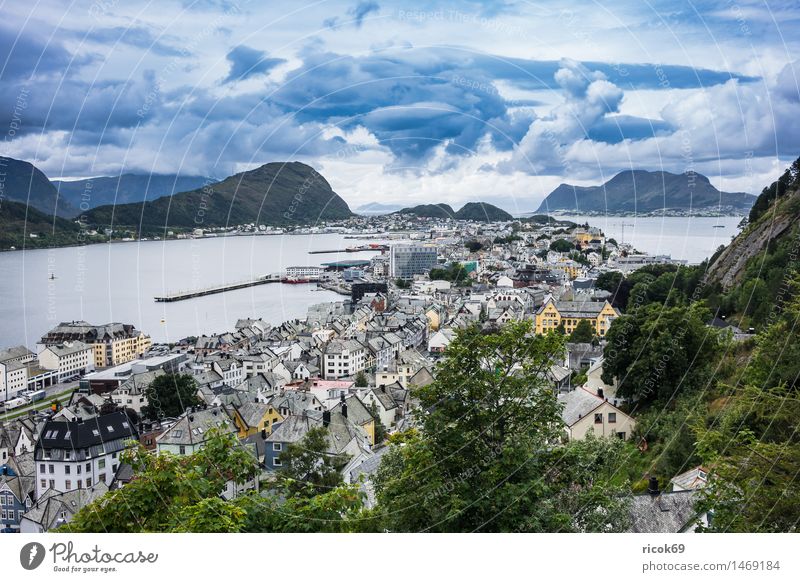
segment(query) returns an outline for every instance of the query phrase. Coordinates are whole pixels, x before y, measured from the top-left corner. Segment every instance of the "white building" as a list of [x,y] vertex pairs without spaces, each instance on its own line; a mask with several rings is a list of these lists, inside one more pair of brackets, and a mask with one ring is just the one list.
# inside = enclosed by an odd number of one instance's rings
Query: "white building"
[[23,346],[16,346],[0,352],[0,402],[12,399],[17,397],[19,393],[27,389],[28,379],[28,369],[27,364],[35,360],[35,354]]
[[318,280],[323,272],[323,268],[319,266],[294,266],[285,268],[285,274],[288,279],[301,279]]
[[367,351],[364,345],[357,341],[353,340],[346,340],[334,339],[327,344],[323,357],[323,375],[324,379],[335,379],[345,377],[352,376],[365,369],[367,358]]
[[48,370],[57,370],[57,377],[59,382],[69,377],[94,371],[94,348],[80,341],[69,342],[45,347],[39,355],[40,366]]
[[60,419],[47,421],[42,429],[34,451],[36,470],[36,493],[38,499],[49,489],[65,492],[91,487],[99,482],[110,485],[117,471],[127,441],[138,438],[137,432],[124,412],[115,412],[84,420],[80,418],[73,420]]

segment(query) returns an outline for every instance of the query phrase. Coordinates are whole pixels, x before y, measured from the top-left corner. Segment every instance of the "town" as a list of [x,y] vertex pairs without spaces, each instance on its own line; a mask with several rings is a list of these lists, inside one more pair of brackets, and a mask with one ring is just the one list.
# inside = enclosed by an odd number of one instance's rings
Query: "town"
[[[209,434],[218,432],[235,437],[262,470],[245,484],[229,482],[221,495],[230,499],[271,479],[282,467],[284,453],[316,427],[327,430],[326,453],[347,460],[339,469],[344,483],[360,483],[369,504],[373,502],[369,480],[379,467],[391,436],[415,427],[419,411],[416,391],[436,380],[438,363],[459,331],[475,325],[488,331],[527,320],[536,335],[559,333],[566,336],[565,350],[548,365],[543,383],[559,398],[564,442],[595,436],[632,439],[637,419],[623,411],[625,399],[616,394],[616,386],[602,381],[605,337],[621,310],[612,305],[612,291],[596,284],[605,273],[630,273],[645,265],[676,264],[668,257],[652,257],[607,237],[598,229],[561,220],[521,219],[494,223],[392,215],[359,219],[361,228],[348,230],[355,238],[380,240],[353,247],[377,252],[371,259],[294,266],[273,277],[277,283],[315,285],[341,293],[342,301],[310,305],[306,318],[274,324],[258,319],[241,319],[219,333],[154,345],[149,336],[129,323],[62,322],[40,338],[36,353],[21,345],[0,351],[0,503],[0,526],[3,532],[46,532],[66,524],[83,507],[136,478],[131,466],[123,462],[123,452],[137,442],[153,454],[190,455],[202,449]],[[633,531],[680,531],[698,517],[691,512],[694,491],[704,484],[705,472],[699,466],[671,480],[668,509],[650,502],[661,486],[652,478],[641,502],[633,504]]]

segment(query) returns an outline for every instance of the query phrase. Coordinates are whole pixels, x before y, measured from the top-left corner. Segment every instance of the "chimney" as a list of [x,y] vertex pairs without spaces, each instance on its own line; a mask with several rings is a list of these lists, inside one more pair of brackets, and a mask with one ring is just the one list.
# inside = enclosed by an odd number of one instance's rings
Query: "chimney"
[[323,427],[327,427],[326,428],[330,425],[331,415],[330,411],[326,410],[324,411],[323,412],[322,419]]
[[658,496],[660,492],[659,487],[658,478],[650,476],[649,480],[648,489],[648,493],[652,496]]
[[602,388],[598,388],[597,391],[597,396],[601,398],[604,398],[604,393]]
[[346,403],[342,402],[341,411],[342,416],[346,418],[348,417],[347,407]]
[[262,440],[266,440],[267,436],[266,431],[266,429],[262,429],[261,432],[261,436]]

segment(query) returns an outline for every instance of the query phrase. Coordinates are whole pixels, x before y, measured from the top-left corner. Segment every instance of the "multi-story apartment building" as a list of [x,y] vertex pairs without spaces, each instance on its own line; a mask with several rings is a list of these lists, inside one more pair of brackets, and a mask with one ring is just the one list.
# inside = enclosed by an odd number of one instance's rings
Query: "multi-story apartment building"
[[16,398],[19,393],[27,389],[28,379],[28,368],[27,364],[35,360],[35,354],[23,346],[16,346],[0,352],[0,402]]
[[390,255],[390,272],[392,278],[399,278],[405,280],[413,279],[413,275],[426,274],[437,265],[437,248],[431,245],[415,244],[399,244],[391,246]]
[[117,411],[85,420],[81,418],[69,421],[62,418],[47,421],[42,429],[34,451],[36,470],[36,487],[37,499],[49,488],[62,492],[91,487],[99,482],[111,485],[120,462],[120,457],[128,441],[138,439],[137,430],[124,412]]
[[61,323],[41,338],[40,344],[47,347],[62,344],[69,341],[79,341],[91,346],[93,349],[94,367],[99,368],[118,365],[132,360],[143,355],[152,345],[151,338],[138,330],[131,324],[113,323],[96,326],[83,321],[74,321]]
[[318,280],[324,271],[323,267],[317,266],[294,266],[285,268],[285,276],[289,279],[299,279]]
[[58,371],[57,377],[58,381],[80,374],[84,374],[93,371],[95,366],[94,349],[90,346],[80,341],[68,341],[64,343],[45,347],[39,355],[40,365],[45,369]]
[[334,339],[328,343],[323,354],[323,375],[324,379],[333,379],[352,376],[365,369],[367,361],[367,350],[365,346],[359,342],[354,340],[348,340]]
[[596,334],[601,337],[605,336],[613,320],[620,316],[620,312],[607,301],[602,302],[588,301],[556,301],[550,298],[538,309],[535,315],[536,333],[543,334],[556,329],[563,324],[565,333],[571,334],[581,320],[588,320],[592,326]]

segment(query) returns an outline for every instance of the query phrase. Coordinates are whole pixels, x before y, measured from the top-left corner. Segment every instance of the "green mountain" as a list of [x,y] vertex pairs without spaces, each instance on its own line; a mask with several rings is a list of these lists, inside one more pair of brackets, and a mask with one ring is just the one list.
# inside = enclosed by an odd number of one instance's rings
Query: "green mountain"
[[509,213],[497,207],[487,203],[479,202],[469,202],[462,207],[456,214],[456,218],[460,220],[482,221],[486,222],[507,221],[513,220],[513,216]]
[[72,221],[44,213],[23,203],[8,200],[0,201],[0,250],[7,250],[13,247],[17,249],[28,248],[43,248],[55,246],[61,246],[79,243],[79,226]]
[[6,157],[0,157],[0,200],[8,200],[20,202],[51,216],[71,217],[77,214],[77,208],[59,197],[58,191],[45,174],[29,162]]
[[124,173],[118,176],[100,177],[71,181],[52,180],[53,185],[57,188],[62,200],[66,200],[72,207],[86,209],[111,204],[123,204],[148,200],[154,200],[160,197],[201,188],[212,180],[199,176],[190,176]]
[[97,207],[86,213],[87,222],[98,227],[115,226],[126,226],[144,230],[169,227],[197,228],[255,223],[280,226],[316,223],[320,221],[350,218],[352,214],[346,202],[333,191],[326,179],[308,165],[298,162],[285,163],[269,163],[254,170],[243,172],[201,188],[150,201]]
[[487,203],[481,202],[469,202],[462,207],[458,212],[454,211],[452,207],[447,204],[425,204],[401,209],[393,214],[408,214],[420,217],[464,220],[481,221],[488,222],[513,220],[512,215],[505,211],[497,207]]
[[704,175],[693,173],[675,174],[659,171],[630,170],[621,172],[602,185],[585,187],[562,184],[547,196],[536,212],[543,213],[555,211],[619,213],[645,213],[666,210],[692,211],[711,210],[740,213],[748,211],[757,198],[747,193],[728,193],[717,190]]
[[419,217],[436,218],[440,218],[444,219],[449,218],[453,218],[456,214],[452,207],[447,204],[424,204],[416,206],[404,208],[395,212],[394,214],[409,214]]

